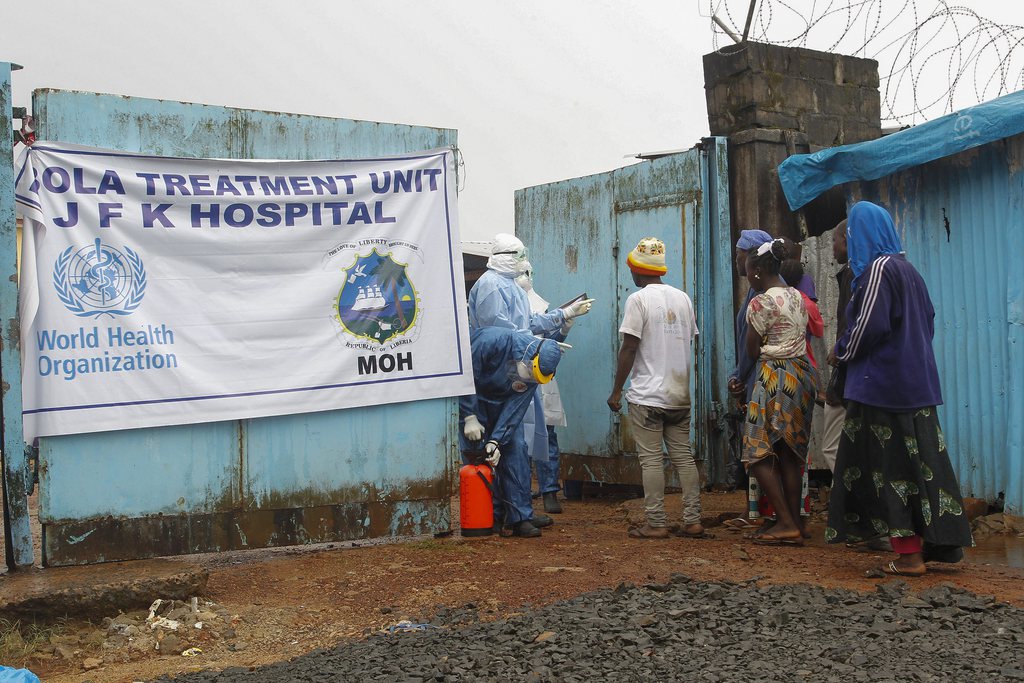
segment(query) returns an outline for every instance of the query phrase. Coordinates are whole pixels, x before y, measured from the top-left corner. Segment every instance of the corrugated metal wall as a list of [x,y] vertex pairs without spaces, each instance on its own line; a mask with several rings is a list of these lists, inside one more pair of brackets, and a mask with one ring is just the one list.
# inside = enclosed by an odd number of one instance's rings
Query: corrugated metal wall
[[[823,338],[812,338],[812,348],[818,367],[819,385],[823,391],[826,386],[831,372],[827,362],[827,356],[836,338],[836,308],[838,297],[838,284],[834,276],[841,266],[835,262],[832,253],[832,230],[828,230],[819,237],[810,237],[802,243],[803,248],[802,259],[806,271],[814,280],[818,299],[817,303],[825,325]],[[809,449],[811,469],[829,469],[821,455],[822,440],[824,425],[824,409],[820,406],[815,406],[813,417]]]
[[1024,346],[1024,176],[1024,136],[1012,137],[852,188],[851,200],[867,199],[881,204],[892,212],[908,257],[925,278],[936,308],[935,348],[945,404],[939,412],[950,454],[965,495],[993,500],[1004,492],[1007,513],[1020,515],[1024,510]]

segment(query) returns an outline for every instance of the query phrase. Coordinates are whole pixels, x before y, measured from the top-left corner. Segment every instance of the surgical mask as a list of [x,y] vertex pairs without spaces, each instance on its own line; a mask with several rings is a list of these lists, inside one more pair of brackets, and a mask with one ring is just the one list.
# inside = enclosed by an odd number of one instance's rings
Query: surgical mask
[[[542,340],[536,339],[537,347],[532,342],[526,349],[523,356],[516,364],[516,370],[520,379],[533,383],[540,384],[545,384],[553,378],[554,374],[553,372],[549,375],[544,375],[541,370],[539,364],[539,351]],[[536,352],[532,351],[536,348]]]
[[516,368],[519,379],[529,382],[536,382],[533,377],[532,366],[523,361],[518,361],[516,364]]
[[520,381],[531,384],[537,383],[533,370],[533,352],[536,347],[534,343],[530,343],[525,350],[522,357],[517,361],[509,361],[508,376],[510,380],[516,381]]
[[518,276],[516,279],[516,283],[524,290],[528,292],[532,290],[532,274],[530,271],[526,271]]

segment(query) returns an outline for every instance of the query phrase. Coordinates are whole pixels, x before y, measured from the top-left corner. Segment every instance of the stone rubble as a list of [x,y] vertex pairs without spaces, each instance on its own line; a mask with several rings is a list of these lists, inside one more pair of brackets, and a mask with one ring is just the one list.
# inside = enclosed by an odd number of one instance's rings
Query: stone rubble
[[585,594],[504,620],[480,623],[475,604],[439,611],[427,628],[389,631],[265,667],[191,673],[172,680],[182,683],[288,681],[589,681],[714,681],[861,683],[889,681],[1024,681],[1024,611],[943,583],[914,594],[902,580],[881,582],[873,594],[805,585],[760,586],[755,583],[699,583],[677,573],[666,584],[626,585]]
[[155,655],[180,655],[191,649],[196,650],[213,641],[224,641],[231,647],[238,619],[230,614],[227,609],[213,602],[194,598],[187,602],[172,600],[155,600],[149,610],[138,610],[104,618],[100,626],[81,629],[75,633],[67,633],[51,636],[49,643],[38,647],[36,657],[42,659],[59,658],[74,661],[81,660],[81,667],[88,671],[94,670],[106,663],[131,661]]

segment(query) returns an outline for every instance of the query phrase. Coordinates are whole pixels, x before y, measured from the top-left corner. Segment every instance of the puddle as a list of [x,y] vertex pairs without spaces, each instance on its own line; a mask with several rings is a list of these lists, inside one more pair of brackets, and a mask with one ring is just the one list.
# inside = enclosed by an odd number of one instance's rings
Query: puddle
[[993,535],[977,541],[977,547],[966,549],[967,558],[973,563],[1001,565],[1018,568],[1024,568],[1024,537],[1013,535]]

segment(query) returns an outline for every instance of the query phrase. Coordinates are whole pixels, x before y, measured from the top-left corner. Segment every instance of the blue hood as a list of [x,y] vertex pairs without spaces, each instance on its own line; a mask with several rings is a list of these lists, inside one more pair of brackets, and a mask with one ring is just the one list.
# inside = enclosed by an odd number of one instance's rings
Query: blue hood
[[847,247],[849,264],[854,274],[853,285],[855,289],[862,274],[878,256],[885,254],[903,254],[901,241],[897,233],[891,216],[887,210],[870,202],[862,201],[855,204],[848,213],[847,230]]

